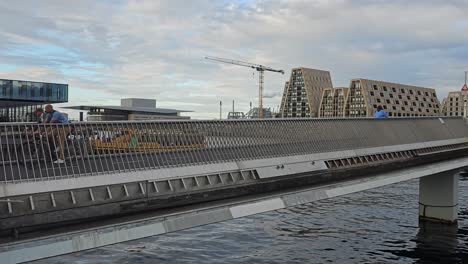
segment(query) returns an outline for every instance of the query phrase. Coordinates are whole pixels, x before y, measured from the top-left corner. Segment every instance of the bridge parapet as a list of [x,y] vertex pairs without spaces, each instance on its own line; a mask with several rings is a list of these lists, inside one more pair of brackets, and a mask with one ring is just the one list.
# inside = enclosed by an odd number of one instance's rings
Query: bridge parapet
[[[452,145],[463,146],[468,140],[468,126],[462,118],[442,118],[351,119],[294,119],[203,121],[161,121],[139,122],[83,122],[64,125],[59,124],[6,123],[0,125],[0,181],[6,183],[17,183],[27,181],[37,181],[163,169],[232,162],[246,162],[252,160],[354,150],[357,154],[360,149],[378,148],[414,144],[414,149],[431,148],[443,148]],[[328,167],[338,167],[371,160],[350,157],[340,157],[327,162]],[[395,150],[394,156],[409,154]],[[55,163],[56,159],[63,159],[65,163]],[[376,156],[377,159],[391,156]]]

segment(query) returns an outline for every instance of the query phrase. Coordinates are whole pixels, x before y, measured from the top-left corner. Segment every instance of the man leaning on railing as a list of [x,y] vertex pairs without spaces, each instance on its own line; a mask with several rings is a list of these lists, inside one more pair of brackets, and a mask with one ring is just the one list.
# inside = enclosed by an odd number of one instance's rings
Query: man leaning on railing
[[[57,160],[53,162],[59,164],[65,163],[65,154],[64,150],[65,142],[67,136],[70,132],[70,126],[56,126],[47,128],[46,133],[48,137],[53,139],[55,136],[57,137],[59,146],[58,147],[59,154]],[[45,106],[45,113],[42,122],[48,124],[68,124],[70,123],[67,117],[62,113],[58,111],[54,110],[52,105],[49,104]],[[55,140],[52,142],[56,142]]]

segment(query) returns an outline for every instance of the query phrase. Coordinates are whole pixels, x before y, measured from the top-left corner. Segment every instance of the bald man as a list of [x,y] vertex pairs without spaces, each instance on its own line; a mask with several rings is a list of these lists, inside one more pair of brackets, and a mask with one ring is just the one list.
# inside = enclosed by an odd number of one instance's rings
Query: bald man
[[[66,137],[71,131],[70,127],[66,125],[62,126],[58,126],[50,129],[47,133],[49,137],[53,140],[55,146],[57,147],[57,143],[55,139],[56,137],[58,140],[58,148],[59,152],[58,155],[58,159],[53,163],[60,164],[65,163],[65,153],[64,149]],[[46,115],[43,123],[58,124],[68,124],[70,123],[68,119],[64,114],[54,110],[52,105],[49,104],[45,106],[45,111]]]

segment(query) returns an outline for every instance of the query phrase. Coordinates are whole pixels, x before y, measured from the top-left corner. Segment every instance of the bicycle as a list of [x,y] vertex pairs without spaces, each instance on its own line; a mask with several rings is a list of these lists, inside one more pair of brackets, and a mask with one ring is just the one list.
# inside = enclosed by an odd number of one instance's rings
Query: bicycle
[[[22,145],[20,151],[19,149],[18,161],[22,164],[26,165],[31,164],[36,164],[40,162],[52,162],[56,161],[59,157],[60,148],[58,140],[55,138],[48,137],[42,134],[35,134],[33,135],[26,135],[25,138],[27,139]],[[72,161],[74,158],[82,156],[83,151],[79,143],[79,137],[73,133],[75,131],[71,131],[70,133],[66,135],[63,147],[64,154],[66,157],[66,159]]]

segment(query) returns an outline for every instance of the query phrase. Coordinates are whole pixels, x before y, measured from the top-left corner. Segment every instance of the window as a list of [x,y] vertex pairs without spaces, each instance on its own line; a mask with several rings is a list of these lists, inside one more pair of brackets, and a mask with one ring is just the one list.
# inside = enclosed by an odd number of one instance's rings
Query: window
[[384,107],[382,108],[387,109],[387,106],[385,105],[382,106]]
[[373,108],[375,108],[376,110],[377,106],[376,103],[375,105],[374,103]]
[[383,86],[383,91],[387,91],[387,87],[385,86]]
[[378,89],[377,85],[373,85],[374,90],[378,90]]
[[417,105],[416,102],[412,102],[412,105],[415,106]]
[[391,88],[393,92],[396,92],[396,88],[393,87]]
[[419,95],[423,95],[421,93],[421,91],[417,91],[418,96]]
[[406,101],[404,101],[404,105],[408,105],[408,102]]
[[378,98],[376,99],[377,103],[381,103],[381,100]]
[[424,103],[420,103],[420,106],[423,107],[424,107]]
[[404,111],[405,111],[405,107],[401,107],[401,110]]
[[382,93],[379,94],[381,95],[379,96],[384,97],[384,94]]
[[371,90],[369,94],[372,96],[374,96],[374,92],[372,91]]
[[418,107],[418,112],[422,112],[420,107],[419,109]]
[[425,92],[425,96],[429,96],[428,92]]
[[412,96],[414,94],[413,90],[410,89],[409,91]]
[[411,97],[409,96],[406,97],[408,98],[406,99],[411,100]]
[[419,98],[417,97],[414,98],[416,99],[414,100],[419,101]]
[[395,110],[396,110],[396,106],[392,106],[392,109]]
[[386,99],[386,103],[389,104],[390,104],[390,100],[388,99]]
[[399,100],[395,100],[395,104],[399,105],[400,103],[400,101]]
[[398,95],[398,98],[401,99],[402,99],[402,95]]
[[401,93],[405,93],[405,89],[403,88],[400,89]]
[[389,96],[391,98],[393,98],[393,94],[390,93]]

